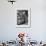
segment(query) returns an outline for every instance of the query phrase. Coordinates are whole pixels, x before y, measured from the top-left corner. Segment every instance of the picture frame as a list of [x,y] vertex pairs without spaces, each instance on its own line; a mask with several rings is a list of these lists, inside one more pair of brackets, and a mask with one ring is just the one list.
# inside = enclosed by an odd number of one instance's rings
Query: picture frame
[[16,11],[16,28],[30,28],[31,26],[31,8],[17,8]]

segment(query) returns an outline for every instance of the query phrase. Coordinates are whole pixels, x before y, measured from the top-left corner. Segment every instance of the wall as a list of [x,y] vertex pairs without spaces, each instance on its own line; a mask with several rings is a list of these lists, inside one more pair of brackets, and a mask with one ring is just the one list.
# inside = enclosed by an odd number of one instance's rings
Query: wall
[[[16,4],[15,2],[13,6],[11,3],[7,2],[7,0],[0,0],[0,40],[11,40],[12,38],[12,40],[16,39],[18,32],[24,32],[30,34],[32,39],[35,40],[39,41],[42,40],[46,40],[46,36],[45,38],[46,32],[46,20],[45,22],[46,18],[46,5],[45,7],[46,3],[45,4],[46,1],[44,0],[17,0]],[[16,16],[15,11],[16,13],[16,8],[31,8],[31,20],[32,18],[31,23],[31,28],[22,28],[20,29],[21,28],[16,28],[16,23],[15,25],[16,21]]]

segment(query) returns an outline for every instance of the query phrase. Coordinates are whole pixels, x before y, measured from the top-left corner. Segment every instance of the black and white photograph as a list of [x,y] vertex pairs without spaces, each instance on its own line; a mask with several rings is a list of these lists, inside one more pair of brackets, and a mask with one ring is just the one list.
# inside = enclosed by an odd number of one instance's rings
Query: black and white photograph
[[17,13],[17,25],[28,25],[28,10],[18,10]]
[[30,9],[17,9],[16,16],[17,22],[16,20],[17,24],[16,22],[17,27],[29,27],[30,23],[30,15],[31,17],[30,13]]

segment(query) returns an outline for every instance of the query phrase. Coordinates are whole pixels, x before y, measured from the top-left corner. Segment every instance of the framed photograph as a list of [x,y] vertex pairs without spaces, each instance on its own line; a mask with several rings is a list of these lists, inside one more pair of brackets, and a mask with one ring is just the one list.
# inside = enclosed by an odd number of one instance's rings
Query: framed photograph
[[24,28],[32,26],[31,25],[31,9],[29,8],[17,8],[16,11],[16,27],[19,28]]

